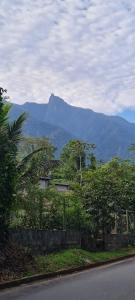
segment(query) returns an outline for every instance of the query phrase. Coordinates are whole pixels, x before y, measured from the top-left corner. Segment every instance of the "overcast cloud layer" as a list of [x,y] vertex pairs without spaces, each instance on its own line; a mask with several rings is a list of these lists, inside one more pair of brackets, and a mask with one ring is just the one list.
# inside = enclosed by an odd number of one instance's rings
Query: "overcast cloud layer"
[[68,102],[75,105],[92,108],[93,110],[108,113],[116,113],[128,107],[135,107],[135,0],[24,0],[0,0],[0,85],[7,88],[12,100],[19,103],[30,101],[47,102],[51,92],[63,98]]

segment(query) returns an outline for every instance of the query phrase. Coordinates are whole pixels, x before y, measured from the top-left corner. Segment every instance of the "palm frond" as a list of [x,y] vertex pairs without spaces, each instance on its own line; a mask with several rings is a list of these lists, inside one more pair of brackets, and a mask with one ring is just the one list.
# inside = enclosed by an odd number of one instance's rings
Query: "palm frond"
[[6,104],[4,104],[1,111],[0,116],[0,126],[5,126],[5,124],[8,118],[8,114],[10,110],[12,105],[8,103]]
[[19,171],[23,170],[31,159],[38,153],[42,151],[44,151],[44,147],[40,147],[42,148],[39,148],[35,150],[22,159],[22,160],[18,165],[18,169]]
[[9,125],[8,126],[8,134],[10,141],[17,144],[20,141],[22,133],[22,126],[23,124],[26,119],[26,114],[24,113],[20,115],[17,120],[16,120]]

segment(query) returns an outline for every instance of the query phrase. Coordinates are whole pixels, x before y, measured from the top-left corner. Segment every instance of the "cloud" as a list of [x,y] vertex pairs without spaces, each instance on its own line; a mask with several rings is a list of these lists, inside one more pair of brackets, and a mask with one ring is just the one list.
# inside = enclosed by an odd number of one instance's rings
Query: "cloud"
[[13,101],[20,103],[27,101],[47,102],[52,91],[72,104],[90,108],[94,110],[111,114],[116,113],[128,107],[135,107],[135,33],[134,29],[135,17],[135,3],[131,0],[111,0],[40,0],[36,1],[32,0],[1,0],[0,13],[0,85],[7,89],[10,96]]

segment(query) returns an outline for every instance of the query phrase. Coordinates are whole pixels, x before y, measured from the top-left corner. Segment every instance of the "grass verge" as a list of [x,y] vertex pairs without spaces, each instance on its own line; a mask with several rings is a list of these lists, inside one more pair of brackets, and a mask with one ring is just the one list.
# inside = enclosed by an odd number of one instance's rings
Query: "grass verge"
[[37,269],[39,273],[44,273],[44,274],[70,268],[86,266],[92,263],[108,261],[112,259],[119,258],[126,256],[126,255],[135,254],[135,249],[125,249],[107,252],[90,252],[80,249],[68,249],[70,250],[66,250],[56,253],[43,256],[39,256],[35,257],[36,265],[37,265]]

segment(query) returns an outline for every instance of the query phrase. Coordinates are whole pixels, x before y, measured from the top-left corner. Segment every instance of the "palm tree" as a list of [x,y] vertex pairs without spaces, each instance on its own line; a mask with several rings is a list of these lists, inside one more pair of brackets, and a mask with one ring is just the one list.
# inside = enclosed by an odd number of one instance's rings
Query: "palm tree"
[[25,121],[26,117],[24,113],[18,117],[18,119],[10,124],[8,120],[8,115],[11,105],[6,103],[3,94],[7,91],[0,88],[0,228],[4,228],[8,226],[10,215],[10,211],[14,201],[17,178],[17,158],[18,144],[21,138],[23,121]]
[[20,181],[20,175],[23,168],[23,172],[24,170],[24,166],[35,154],[44,149],[41,147],[31,153],[20,162],[18,164],[17,154],[18,156],[18,146],[22,137],[22,126],[26,118],[26,114],[24,113],[19,116],[18,119],[10,123],[8,118],[8,114],[10,110],[11,106],[10,104],[6,103],[4,96],[5,90],[2,88],[0,88],[0,230],[8,227],[10,220],[10,213],[13,206],[16,194],[16,189],[19,178]]

